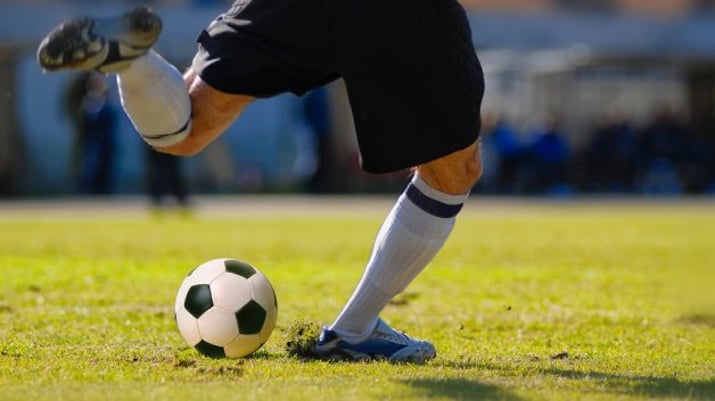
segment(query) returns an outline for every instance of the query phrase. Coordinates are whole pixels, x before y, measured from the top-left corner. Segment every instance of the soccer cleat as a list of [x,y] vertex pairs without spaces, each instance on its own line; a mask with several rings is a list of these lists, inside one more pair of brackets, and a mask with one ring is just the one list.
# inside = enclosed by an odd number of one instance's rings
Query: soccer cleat
[[140,6],[117,17],[105,18],[80,17],[66,21],[55,28],[41,42],[37,54],[38,63],[47,71],[68,69],[83,70],[98,70],[105,73],[121,71],[129,66],[133,60],[148,52],[160,35],[162,28],[161,18],[146,6]]
[[436,352],[434,346],[426,341],[412,338],[404,333],[393,329],[380,318],[375,328],[368,338],[359,343],[353,344],[341,339],[337,333],[324,327],[315,348],[315,352],[321,359],[332,360],[366,361],[377,360],[387,360],[391,362],[405,362],[421,364],[436,357]]

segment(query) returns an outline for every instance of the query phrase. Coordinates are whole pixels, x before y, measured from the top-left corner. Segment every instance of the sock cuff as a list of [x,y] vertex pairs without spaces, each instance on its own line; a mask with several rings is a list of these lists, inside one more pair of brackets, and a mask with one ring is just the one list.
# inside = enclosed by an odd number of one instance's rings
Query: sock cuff
[[405,194],[408,199],[422,210],[432,215],[443,218],[451,218],[456,216],[461,210],[469,194],[455,195],[446,194],[433,188],[418,176],[416,173],[412,180],[405,190]]

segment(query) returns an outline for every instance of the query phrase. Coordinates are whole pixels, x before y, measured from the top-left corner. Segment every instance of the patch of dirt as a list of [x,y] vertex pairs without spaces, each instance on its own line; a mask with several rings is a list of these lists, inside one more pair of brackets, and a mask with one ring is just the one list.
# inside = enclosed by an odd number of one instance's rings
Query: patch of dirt
[[316,357],[314,346],[322,329],[315,323],[304,321],[295,321],[287,330],[287,339],[285,347],[286,350],[289,355],[303,359],[312,359]]

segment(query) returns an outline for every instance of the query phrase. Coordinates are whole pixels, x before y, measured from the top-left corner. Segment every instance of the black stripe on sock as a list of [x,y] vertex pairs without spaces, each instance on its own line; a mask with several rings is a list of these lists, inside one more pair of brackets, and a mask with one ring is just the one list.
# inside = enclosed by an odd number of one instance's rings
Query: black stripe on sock
[[463,206],[463,204],[452,205],[444,203],[429,197],[422,192],[417,187],[410,183],[405,191],[407,198],[424,211],[432,215],[443,218],[450,218],[454,217],[459,213]]
[[176,131],[172,133],[165,134],[151,135],[145,135],[141,134],[141,136],[149,140],[152,140],[161,139],[173,136],[181,133],[187,129],[191,121],[190,117],[185,124],[179,129]]

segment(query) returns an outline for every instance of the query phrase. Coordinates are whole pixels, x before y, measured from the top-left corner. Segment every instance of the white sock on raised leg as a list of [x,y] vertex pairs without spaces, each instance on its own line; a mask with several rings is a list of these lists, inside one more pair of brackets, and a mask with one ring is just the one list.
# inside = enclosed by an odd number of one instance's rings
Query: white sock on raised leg
[[133,61],[131,65],[117,74],[117,80],[122,106],[136,129],[145,141],[152,146],[159,147],[171,146],[180,142],[188,136],[191,126],[191,101],[183,78],[180,72],[153,50]]

